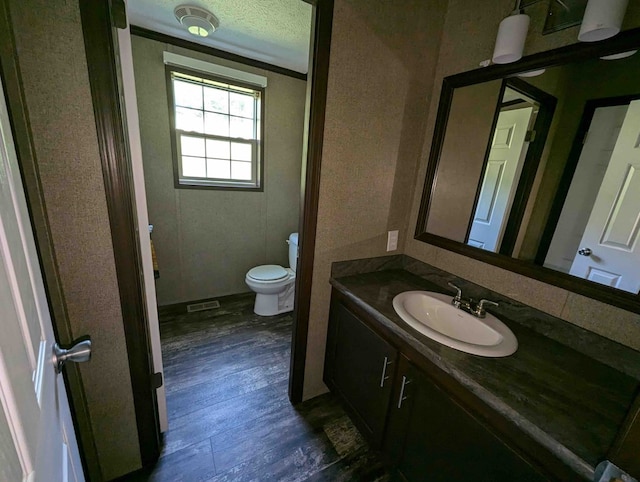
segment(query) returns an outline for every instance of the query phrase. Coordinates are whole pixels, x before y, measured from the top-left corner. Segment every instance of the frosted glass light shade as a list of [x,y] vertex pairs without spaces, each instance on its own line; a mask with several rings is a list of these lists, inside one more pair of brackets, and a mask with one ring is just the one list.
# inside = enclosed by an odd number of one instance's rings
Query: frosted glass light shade
[[526,78],[535,77],[544,74],[547,70],[543,68],[544,69],[539,69],[521,73],[516,75],[519,77],[524,78]]
[[505,18],[500,24],[492,59],[495,64],[505,64],[517,61],[522,57],[530,20],[529,16],[522,14],[517,14]]
[[632,56],[638,52],[638,50],[631,50],[633,51],[628,51],[620,53],[605,56],[599,57],[603,60],[618,60],[627,58]]
[[584,42],[594,42],[606,39],[614,36],[620,32],[621,27],[629,0],[589,0],[585,12],[578,37],[578,40]]

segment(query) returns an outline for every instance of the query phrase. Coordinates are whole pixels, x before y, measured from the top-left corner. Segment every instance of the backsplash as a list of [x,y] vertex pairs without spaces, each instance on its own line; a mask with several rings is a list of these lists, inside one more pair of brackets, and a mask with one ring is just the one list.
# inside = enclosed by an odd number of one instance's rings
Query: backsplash
[[433,266],[461,277],[495,292],[502,293],[515,300],[627,346],[640,351],[640,314],[633,313],[531,278],[524,276],[427,244],[415,241],[405,250],[406,254]]

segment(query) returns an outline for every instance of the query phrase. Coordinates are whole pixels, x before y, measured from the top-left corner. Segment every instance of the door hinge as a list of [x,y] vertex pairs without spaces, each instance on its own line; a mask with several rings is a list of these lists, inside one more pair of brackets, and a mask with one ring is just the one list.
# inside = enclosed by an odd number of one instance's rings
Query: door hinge
[[127,22],[126,5],[124,0],[112,0],[111,5],[111,18],[113,26],[119,29],[127,29]]
[[536,136],[536,131],[534,130],[528,130],[525,137],[525,142],[530,142],[530,143],[534,141]]
[[163,376],[162,372],[158,372],[153,374],[152,378],[153,388],[157,389],[163,386]]

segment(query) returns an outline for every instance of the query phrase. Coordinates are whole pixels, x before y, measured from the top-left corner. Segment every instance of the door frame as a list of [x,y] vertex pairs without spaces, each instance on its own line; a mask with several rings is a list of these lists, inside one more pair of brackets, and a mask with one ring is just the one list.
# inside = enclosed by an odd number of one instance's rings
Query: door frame
[[[148,324],[144,307],[144,288],[141,284],[139,273],[139,253],[134,214],[132,185],[123,120],[119,98],[118,82],[114,49],[110,0],[79,0],[82,26],[93,105],[109,215],[131,378],[141,457],[143,466],[151,465],[160,455],[160,436]],[[328,78],[330,46],[334,0],[301,0],[313,5],[312,37],[313,45],[307,88],[307,102],[309,106],[308,137],[303,158],[301,188],[300,246],[296,283],[289,383],[289,399],[294,404],[302,401],[306,355],[316,231],[322,150]]]
[[[8,2],[0,2],[0,73],[5,89],[5,95],[23,184],[40,267],[42,273],[56,341],[62,346],[70,346],[74,340],[55,253],[47,213],[44,195],[40,180],[37,157],[33,143],[28,110],[22,89],[22,80]],[[62,374],[64,379],[84,472],[87,480],[102,480],[101,471],[87,404],[87,400],[78,365],[68,364]]]
[[[499,116],[503,108],[513,103],[501,103],[506,87],[514,90],[538,102],[539,109],[533,129],[537,133],[533,142],[529,146],[523,164],[502,237],[498,245],[497,253],[511,255],[516,243],[524,214],[535,179],[539,164],[557,104],[557,98],[519,78],[511,77],[503,80],[499,95],[500,100],[497,104],[492,122],[491,135],[486,150],[482,168],[483,177],[487,166],[491,150],[493,135],[495,131]],[[482,187],[482,182],[477,187],[472,213],[476,211]],[[468,243],[474,219],[471,218],[466,232],[464,245]]]
[[506,86],[523,94],[537,102],[540,107],[532,130],[536,133],[534,140],[529,145],[510,211],[502,241],[498,252],[502,254],[511,255],[515,247],[529,199],[535,180],[537,172],[554,116],[558,101],[556,97],[519,78],[506,79]]

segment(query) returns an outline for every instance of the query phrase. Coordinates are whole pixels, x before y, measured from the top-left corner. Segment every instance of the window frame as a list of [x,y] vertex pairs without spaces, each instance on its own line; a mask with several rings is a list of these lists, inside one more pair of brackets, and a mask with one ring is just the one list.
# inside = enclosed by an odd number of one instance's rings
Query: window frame
[[[254,84],[214,75],[197,70],[171,65],[165,65],[165,73],[169,115],[174,179],[174,189],[201,189],[235,191],[241,191],[264,192],[264,183],[265,103],[265,88]],[[172,80],[172,72],[239,87],[249,89],[259,93],[258,129],[259,139],[251,140],[256,149],[256,184],[237,181],[211,180],[204,178],[185,178],[180,175],[181,159],[179,147],[180,143],[179,136],[185,132],[176,129],[176,120],[174,92]],[[197,133],[192,134],[207,139],[234,139],[236,138]],[[237,138],[240,142],[249,140]]]

